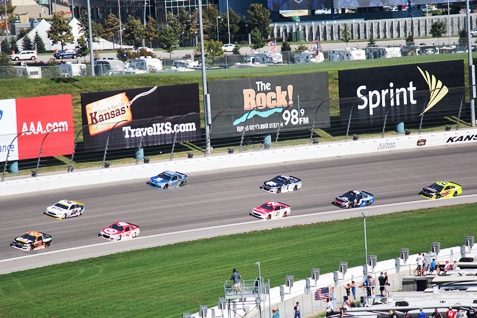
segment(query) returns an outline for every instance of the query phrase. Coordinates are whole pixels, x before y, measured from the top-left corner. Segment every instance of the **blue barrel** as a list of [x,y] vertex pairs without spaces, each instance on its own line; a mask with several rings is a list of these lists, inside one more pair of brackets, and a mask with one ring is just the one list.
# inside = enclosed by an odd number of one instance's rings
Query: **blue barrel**
[[144,158],[144,150],[143,148],[139,148],[136,152],[136,160],[143,160]]
[[272,143],[271,135],[266,135],[264,138],[263,143],[265,147],[270,147]]
[[404,133],[405,131],[405,129],[404,122],[399,122],[396,126],[396,132],[399,133]]
[[10,163],[9,168],[9,172],[12,174],[17,174],[19,173],[18,166],[18,162],[15,161],[15,162]]

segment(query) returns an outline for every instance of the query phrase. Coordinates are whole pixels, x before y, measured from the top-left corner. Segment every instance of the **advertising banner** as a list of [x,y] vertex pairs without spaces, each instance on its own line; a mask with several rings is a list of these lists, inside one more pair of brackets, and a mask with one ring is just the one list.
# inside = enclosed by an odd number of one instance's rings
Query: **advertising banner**
[[103,151],[108,141],[108,149],[138,148],[140,144],[144,146],[171,144],[176,136],[176,142],[183,142],[200,140],[200,117],[199,88],[197,83],[190,84],[167,86],[160,86],[112,91],[88,93],[81,93],[83,136],[86,151]]
[[249,134],[270,134],[276,132],[279,126],[281,131],[302,130],[310,129],[314,123],[314,127],[327,128],[330,124],[328,74],[324,72],[316,73],[263,77],[238,79],[210,82],[208,86],[211,103],[211,138],[220,138],[238,136],[242,135],[243,130]]
[[57,96],[49,96],[3,100],[0,101],[0,161],[5,161],[8,153],[8,161],[37,158],[41,152],[42,157],[54,156],[71,154],[73,150],[74,138],[74,127],[72,109],[72,99],[71,95],[59,95]]
[[451,61],[424,63],[363,69],[344,70],[338,71],[341,125],[346,126],[351,116],[351,126],[382,125],[385,119],[387,123],[411,122],[419,122],[422,113],[428,120],[450,115],[458,115],[461,97],[464,92],[464,60]]

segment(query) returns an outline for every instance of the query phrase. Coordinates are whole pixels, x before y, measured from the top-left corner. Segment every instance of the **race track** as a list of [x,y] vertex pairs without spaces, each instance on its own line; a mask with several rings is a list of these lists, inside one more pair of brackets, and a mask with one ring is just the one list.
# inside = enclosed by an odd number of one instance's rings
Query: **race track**
[[[141,179],[128,182],[89,187],[72,188],[28,195],[14,196],[0,198],[2,224],[0,234],[0,262],[14,258],[71,249],[77,257],[87,251],[76,247],[95,244],[105,253],[126,249],[158,245],[160,240],[169,244],[177,241],[195,239],[199,237],[228,234],[243,231],[361,216],[362,209],[343,210],[330,205],[334,197],[352,189],[365,190],[374,194],[377,200],[372,207],[366,209],[369,215],[447,204],[477,201],[477,179],[474,174],[475,146],[471,144],[451,147],[425,148],[403,152],[390,152],[368,156],[335,157],[331,159],[283,163],[278,165],[200,173],[189,174],[189,181],[186,187],[164,191],[152,189]],[[141,238],[134,242],[114,244],[97,237],[100,228],[121,220],[141,225]],[[459,183],[465,188],[461,198],[435,201],[425,200],[417,194],[421,188],[437,180],[447,180]],[[28,230],[42,231],[53,235],[53,242],[49,249],[29,252],[12,249],[9,245],[13,238]],[[281,201],[292,206],[292,216],[286,220],[263,221],[252,218],[248,214],[252,208],[268,200]],[[276,195],[263,192],[259,189],[260,183],[278,174],[288,174],[303,178],[303,188],[296,192]],[[86,209],[83,216],[65,220],[56,220],[43,215],[44,208],[63,198],[77,200],[86,204]],[[176,232],[173,239],[165,239],[164,233]],[[206,231],[186,231],[206,227],[214,227]],[[156,235],[153,242],[143,237]],[[237,226],[222,226],[239,223]]]

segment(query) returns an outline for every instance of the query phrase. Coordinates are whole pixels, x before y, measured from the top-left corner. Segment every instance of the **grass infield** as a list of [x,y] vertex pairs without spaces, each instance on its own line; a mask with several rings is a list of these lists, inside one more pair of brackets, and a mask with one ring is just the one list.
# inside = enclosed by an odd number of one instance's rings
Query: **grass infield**
[[[286,275],[294,275],[296,281],[309,277],[311,268],[318,267],[323,274],[336,270],[340,261],[348,261],[349,267],[360,266],[364,258],[363,223],[359,208],[355,217],[351,219],[227,236],[129,252],[13,273],[0,276],[0,317],[101,317],[126,316],[171,318],[181,317],[183,312],[197,313],[199,305],[217,306],[217,298],[223,297],[223,285],[225,280],[229,279],[233,268],[237,268],[245,280],[255,279],[257,272],[255,262],[260,261],[262,276],[270,280],[273,287],[283,284]],[[462,245],[466,235],[475,235],[475,213],[477,203],[459,206],[403,212],[380,216],[367,217],[368,254],[378,255],[378,261],[398,257],[401,248],[409,248],[411,254],[430,250],[431,242],[439,241],[442,248]],[[30,262],[35,260],[26,258],[23,262]]]

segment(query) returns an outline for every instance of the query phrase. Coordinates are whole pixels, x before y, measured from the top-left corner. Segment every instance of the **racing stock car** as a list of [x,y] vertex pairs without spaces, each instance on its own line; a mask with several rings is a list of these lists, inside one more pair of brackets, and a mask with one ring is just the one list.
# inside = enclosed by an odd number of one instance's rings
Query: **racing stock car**
[[24,233],[24,234],[20,236],[15,238],[10,245],[11,247],[22,250],[29,251],[36,249],[42,249],[47,247],[51,245],[52,240],[52,236],[48,234],[36,231],[29,231]]
[[453,182],[442,181],[438,181],[428,186],[423,188],[419,193],[422,197],[433,200],[433,199],[448,198],[457,197],[455,196],[461,195],[463,190],[461,185]]
[[126,222],[119,221],[114,223],[109,226],[102,229],[98,236],[108,240],[115,241],[120,241],[124,239],[130,239],[135,238],[139,235],[140,231],[140,227],[134,224]]
[[271,220],[269,219],[276,218],[287,217],[291,212],[291,207],[288,205],[280,202],[276,202],[268,201],[257,207],[253,209],[249,215],[257,218]]
[[149,181],[146,181],[148,185],[157,189],[166,190],[169,188],[173,188],[182,187],[186,185],[188,177],[184,174],[176,171],[176,172],[169,171],[165,171],[155,176],[151,177]]
[[78,216],[82,215],[85,209],[85,205],[83,203],[76,201],[65,200],[61,200],[51,206],[48,206],[45,211],[44,214],[48,216],[60,219],[64,219]]
[[374,203],[374,195],[368,192],[364,191],[351,190],[347,192],[340,196],[336,197],[332,204],[338,207],[345,208],[365,207]]
[[260,187],[261,190],[272,193],[278,193],[294,191],[298,190],[302,187],[302,183],[301,179],[293,176],[279,175],[270,180],[264,182]]

